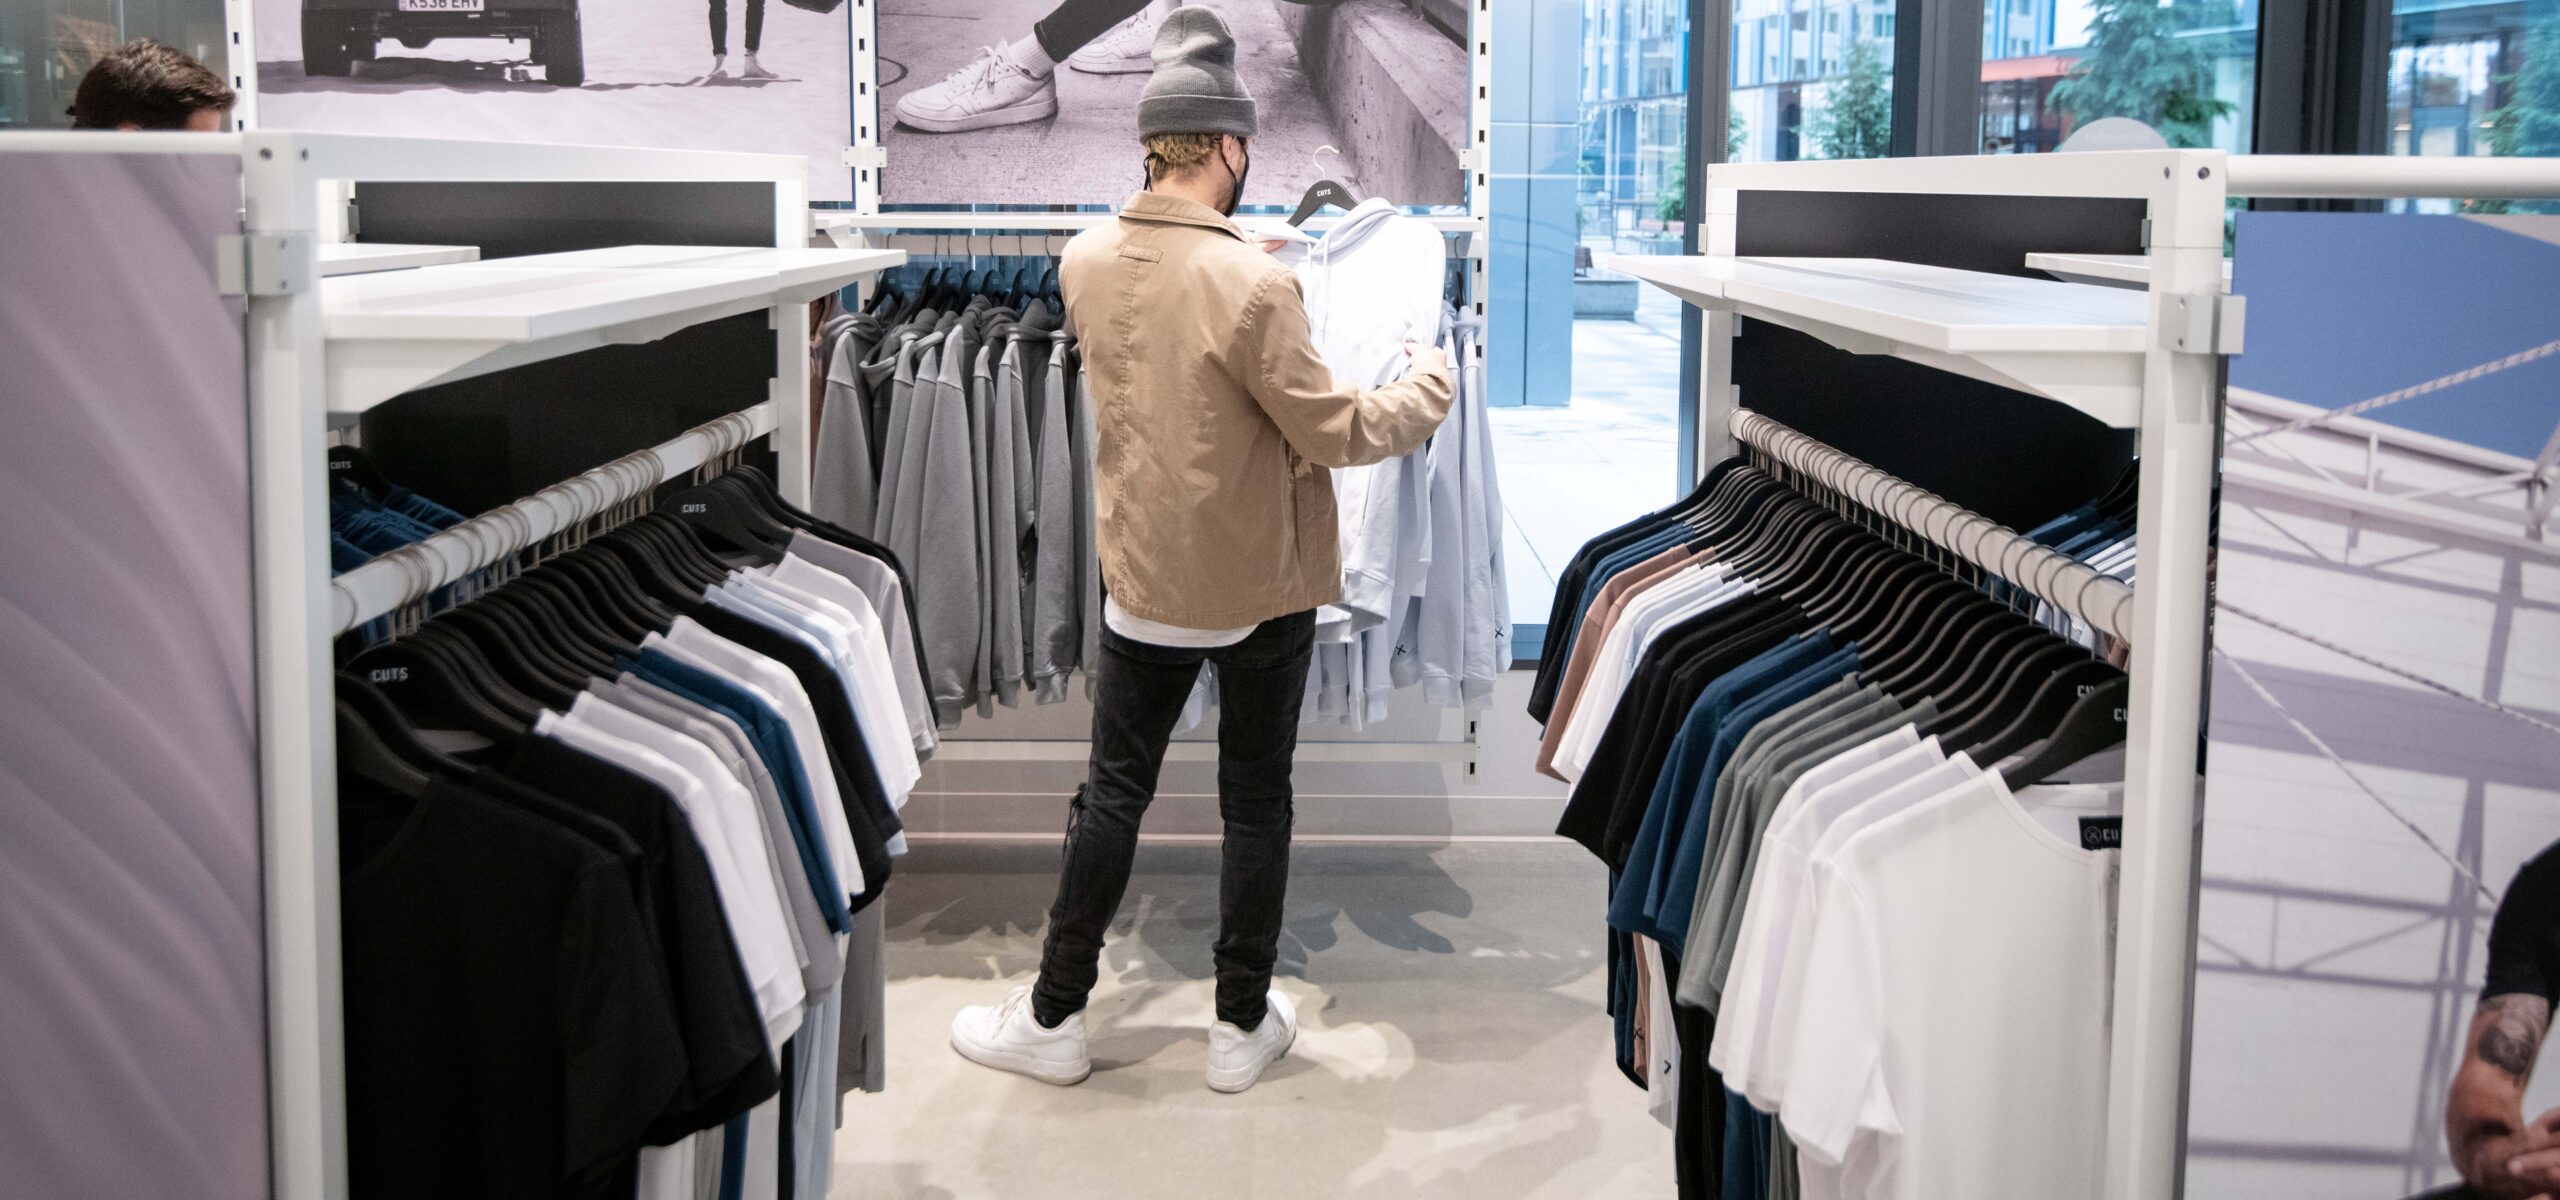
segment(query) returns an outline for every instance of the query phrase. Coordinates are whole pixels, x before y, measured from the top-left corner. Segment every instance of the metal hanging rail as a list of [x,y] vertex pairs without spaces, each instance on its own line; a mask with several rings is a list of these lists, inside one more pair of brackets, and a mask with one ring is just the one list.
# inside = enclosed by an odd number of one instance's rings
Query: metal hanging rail
[[1906,529],[2033,594],[2119,641],[2132,640],[2135,588],[2002,525],[1755,412],[1737,408],[1729,423],[1736,438]]
[[389,552],[332,580],[331,603],[335,634],[342,634],[412,604],[583,523],[648,495],[652,489],[677,479],[774,431],[777,421],[776,402],[767,401],[694,428],[661,445],[619,458],[418,542]]

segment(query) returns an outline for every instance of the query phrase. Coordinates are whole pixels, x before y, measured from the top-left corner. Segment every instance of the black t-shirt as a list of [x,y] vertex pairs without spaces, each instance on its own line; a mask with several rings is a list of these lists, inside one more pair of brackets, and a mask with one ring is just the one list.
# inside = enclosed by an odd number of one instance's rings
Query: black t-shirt
[[366,1199],[592,1195],[637,1153],[645,1130],[683,1081],[681,1037],[651,962],[655,955],[622,862],[594,842],[529,812],[441,779],[414,801],[347,776],[340,780],[344,1010],[351,1193]]
[[2560,843],[2553,844],[2523,866],[2499,902],[2490,931],[2488,965],[2482,997],[2519,993],[2539,996],[2550,1002],[2560,999]]
[[507,777],[587,812],[623,831],[641,849],[643,880],[666,988],[681,1032],[686,1080],[648,1131],[650,1142],[663,1145],[694,1131],[716,1127],[777,1093],[778,1079],[760,1015],[702,847],[671,795],[652,781],[545,736],[523,738],[504,769]]

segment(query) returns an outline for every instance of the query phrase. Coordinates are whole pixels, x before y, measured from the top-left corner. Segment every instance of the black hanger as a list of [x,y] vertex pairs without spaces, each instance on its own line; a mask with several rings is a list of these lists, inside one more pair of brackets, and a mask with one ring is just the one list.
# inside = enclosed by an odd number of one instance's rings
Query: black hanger
[[1978,763],[1994,764],[2046,739],[2059,728],[2063,719],[2084,695],[2113,680],[2124,678],[2120,671],[2096,659],[2085,659],[2066,665],[2044,679],[2016,718],[1990,735],[1972,755]]
[[636,641],[652,629],[658,628],[659,613],[628,575],[607,570],[604,565],[610,560],[598,552],[583,548],[555,558],[545,566],[548,577],[585,597],[614,631],[618,640]]
[[477,604],[463,604],[437,617],[436,624],[471,641],[488,664],[511,686],[547,707],[561,708],[574,699],[577,690],[568,682],[573,678],[567,666],[553,663],[546,648],[524,639],[493,610]]
[[1916,578],[1927,568],[1906,554],[1878,544],[1877,550],[1843,572],[1827,594],[1808,597],[1800,606],[1818,625],[1832,625],[1878,595],[1899,588],[1904,577]]
[[1965,655],[1969,646],[1977,647],[1998,630],[2024,623],[2015,612],[1985,597],[1976,596],[1966,603],[1950,606],[1928,632],[1890,660],[1879,662],[1866,673],[1888,691],[1899,693]]
[[714,545],[758,557],[758,561],[773,561],[788,542],[791,530],[759,509],[753,501],[732,488],[718,487],[716,482],[673,495],[658,511],[672,513]]
[[2028,652],[2008,670],[1998,676],[1984,703],[1972,706],[1960,721],[1951,722],[1940,741],[1951,746],[1978,747],[1987,741],[1991,735],[2012,725],[2024,712],[2037,691],[2051,675],[2075,663],[2091,661],[2086,649],[2054,637],[2041,647]]
[[427,630],[420,630],[418,635],[381,643],[353,656],[346,668],[378,688],[415,719],[431,727],[463,730],[502,740],[511,740],[528,733],[528,724],[515,713],[502,709],[482,688],[470,669],[438,650]]
[[1329,177],[1317,181],[1307,189],[1288,220],[1291,227],[1301,227],[1318,211],[1327,206],[1336,206],[1347,212],[1356,207],[1360,201],[1343,185]]
[[2029,786],[2095,754],[2124,743],[2126,736],[2126,715],[2129,704],[2129,680],[2121,675],[2079,695],[2045,742],[2020,762],[2002,771],[2003,781],[2013,789]]
[[413,800],[424,798],[433,777],[397,753],[343,696],[336,703],[337,759],[340,769],[393,793]]
[[352,707],[385,747],[413,767],[430,775],[445,773],[467,776],[474,773],[475,767],[427,744],[405,715],[382,692],[355,675],[341,671],[334,681],[337,700],[342,707]]
[[1907,592],[1947,577],[1931,563],[1905,551],[1895,550],[1890,555],[1891,565],[1865,580],[1856,591],[1840,596],[1830,608],[1814,615],[1827,625],[1843,628],[1872,628],[1885,621]]
[[1934,636],[1946,616],[1980,598],[1979,593],[1950,577],[1944,584],[1933,582],[1913,590],[1910,600],[1879,630],[1859,636],[1860,644],[1867,649],[1862,655],[1862,664],[1899,658]]

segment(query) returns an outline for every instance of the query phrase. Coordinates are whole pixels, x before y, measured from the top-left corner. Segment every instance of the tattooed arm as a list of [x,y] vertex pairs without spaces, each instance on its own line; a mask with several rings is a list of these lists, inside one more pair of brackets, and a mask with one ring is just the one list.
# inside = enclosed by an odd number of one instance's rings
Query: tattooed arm
[[[2465,1181],[2479,1194],[2499,1200],[2540,1196],[2560,1185],[2560,1169],[2549,1163],[2549,1151],[2560,1139],[2551,1113],[2528,1126],[2522,1112],[2523,1096],[2550,1021],[2550,1003],[2538,994],[2506,993],[2481,999],[2447,1103],[2448,1147]],[[2530,1153],[2534,1157],[2519,1164],[2519,1157]]]

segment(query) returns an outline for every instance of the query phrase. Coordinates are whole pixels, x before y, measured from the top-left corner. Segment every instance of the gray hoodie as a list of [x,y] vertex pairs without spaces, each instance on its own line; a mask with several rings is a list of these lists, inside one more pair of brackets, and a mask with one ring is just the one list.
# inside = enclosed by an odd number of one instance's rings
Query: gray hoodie
[[1022,375],[1027,398],[1036,397],[1029,424],[1033,447],[1030,566],[1026,606],[1026,672],[1037,703],[1058,703],[1067,697],[1068,678],[1080,661],[1079,613],[1082,582],[1077,556],[1080,473],[1074,467],[1076,441],[1069,414],[1066,339],[1057,333],[1017,330],[1009,360]]
[[866,365],[877,335],[878,321],[867,316],[846,320],[834,343],[828,360],[813,470],[810,512],[849,530],[868,534],[874,527],[878,489],[873,452],[869,374]]

